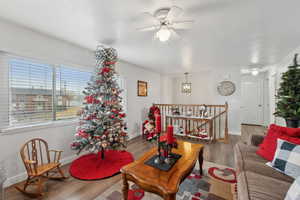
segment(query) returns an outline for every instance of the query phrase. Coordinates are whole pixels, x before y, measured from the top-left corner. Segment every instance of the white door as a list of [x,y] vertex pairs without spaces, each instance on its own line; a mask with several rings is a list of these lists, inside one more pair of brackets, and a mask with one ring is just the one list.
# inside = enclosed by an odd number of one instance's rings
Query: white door
[[263,90],[263,74],[261,74],[257,76],[248,75],[244,75],[242,78],[241,91],[242,95],[242,123],[245,124],[264,125],[264,118],[263,97],[264,99]]

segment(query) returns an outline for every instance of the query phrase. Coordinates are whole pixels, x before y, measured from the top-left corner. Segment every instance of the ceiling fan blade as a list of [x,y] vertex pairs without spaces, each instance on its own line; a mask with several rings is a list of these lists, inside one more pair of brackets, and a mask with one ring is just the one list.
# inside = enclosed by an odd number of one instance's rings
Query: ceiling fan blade
[[150,13],[148,12],[144,12],[142,13],[141,14],[141,20],[142,20],[144,24],[149,24],[149,25],[151,24],[156,25],[160,25],[160,23],[159,19],[158,19]]
[[171,22],[176,18],[180,16],[183,12],[183,9],[179,7],[175,6],[172,6],[169,11],[166,17],[166,20]]
[[193,24],[194,24],[194,20],[183,20],[181,21],[173,21],[172,23],[172,27],[175,29],[191,29]]
[[139,28],[136,29],[139,31],[143,31],[141,32],[146,31],[151,31],[159,29],[160,26],[154,26],[156,25],[152,26],[147,26]]

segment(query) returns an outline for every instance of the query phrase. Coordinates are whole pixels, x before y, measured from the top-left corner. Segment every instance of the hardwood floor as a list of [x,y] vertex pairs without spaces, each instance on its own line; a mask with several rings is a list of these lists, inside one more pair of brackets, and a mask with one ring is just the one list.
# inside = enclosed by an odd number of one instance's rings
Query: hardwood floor
[[[64,173],[70,177],[66,180],[62,181],[56,181],[50,180],[46,182],[46,191],[44,197],[40,199],[49,200],[92,200],[97,197],[112,185],[116,183],[121,179],[120,175],[105,179],[96,181],[83,181],[75,179],[69,176],[68,170],[70,165],[66,165],[62,167]],[[204,159],[207,161],[214,162],[220,164],[229,166],[234,168],[233,153],[233,146],[240,140],[240,136],[230,136],[230,142],[227,144],[217,142],[213,144],[206,144],[204,152]],[[135,159],[139,158],[143,154],[153,146],[145,141],[140,137],[134,139],[129,142],[127,150],[133,154]],[[6,189],[6,200],[26,200],[30,199],[22,194],[14,188],[14,185]],[[191,142],[196,142],[196,140],[191,140]]]

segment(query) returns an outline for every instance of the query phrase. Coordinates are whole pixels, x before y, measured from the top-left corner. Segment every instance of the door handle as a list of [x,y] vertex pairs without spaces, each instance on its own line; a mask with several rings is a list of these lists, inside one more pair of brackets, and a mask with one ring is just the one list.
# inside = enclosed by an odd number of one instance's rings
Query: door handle
[[259,103],[258,107],[262,107],[261,103],[260,105]]

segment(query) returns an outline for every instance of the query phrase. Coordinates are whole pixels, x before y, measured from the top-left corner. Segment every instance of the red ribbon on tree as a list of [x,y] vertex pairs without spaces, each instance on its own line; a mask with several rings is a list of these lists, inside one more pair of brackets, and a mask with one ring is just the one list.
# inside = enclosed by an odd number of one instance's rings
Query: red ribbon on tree
[[85,120],[89,120],[96,119],[96,115],[92,114],[94,115],[89,115],[89,116],[85,118]]
[[81,130],[78,132],[78,134],[79,136],[84,138],[88,138],[89,135],[85,132]]
[[116,61],[107,61],[106,60],[105,65],[112,65],[116,63]]
[[159,115],[155,115],[155,119],[156,133],[160,133],[161,131],[161,116]]

